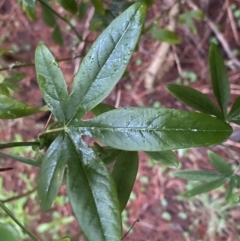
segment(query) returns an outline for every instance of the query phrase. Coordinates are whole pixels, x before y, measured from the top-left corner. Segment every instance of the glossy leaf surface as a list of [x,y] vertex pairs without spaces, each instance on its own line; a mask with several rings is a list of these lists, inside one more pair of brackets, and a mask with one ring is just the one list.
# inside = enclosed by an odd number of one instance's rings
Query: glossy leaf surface
[[67,136],[63,133],[61,133],[50,146],[45,155],[42,161],[39,177],[38,190],[38,195],[40,206],[43,211],[47,211],[52,205],[57,195],[59,189],[62,183],[64,172],[65,167],[71,156],[68,151],[68,148],[66,140]]
[[214,115],[220,118],[222,117],[222,113],[221,112],[215,105],[208,96],[192,88],[187,86],[183,86],[175,84],[171,84],[166,86],[167,89],[172,95],[185,104],[199,111],[207,114]]
[[58,0],[58,1],[63,8],[68,11],[74,14],[77,12],[78,8],[77,4],[75,0]]
[[121,220],[118,200],[115,185],[106,167],[96,154],[82,140],[78,132],[69,130],[67,143],[68,147],[67,151],[71,158],[68,163],[69,171],[68,170],[67,185],[68,193],[71,205],[81,228],[88,241],[117,241],[121,240]]
[[112,175],[116,185],[118,197],[120,203],[120,207],[121,211],[123,211],[128,201],[130,195],[137,175],[138,167],[138,153],[136,152],[132,152],[122,151],[117,157],[113,168]]
[[184,196],[189,197],[191,197],[200,194],[208,192],[217,188],[223,185],[226,181],[226,177],[224,177],[211,181],[205,183],[197,186],[190,190],[184,193]]
[[66,113],[68,109],[67,106],[68,96],[66,84],[62,73],[56,61],[47,47],[43,44],[39,44],[36,50],[35,55],[35,63],[38,83],[44,99],[50,110],[60,123],[63,124],[66,122],[67,117]]
[[160,151],[158,152],[146,152],[150,158],[151,157],[154,160],[161,163],[163,165],[169,167],[173,167],[175,168],[179,166],[179,163],[177,157],[174,152],[170,151]]
[[240,125],[240,97],[238,97],[234,103],[228,115],[228,118],[226,118],[230,121]]
[[214,168],[221,173],[228,175],[231,175],[233,172],[230,165],[227,163],[225,159],[211,151],[208,151],[208,156],[211,164],[213,168]]
[[34,114],[42,112],[42,111],[26,104],[22,102],[12,98],[5,95],[1,95],[0,93],[0,119],[11,119],[18,118]]
[[78,129],[109,146],[119,149],[133,151],[137,150],[150,151],[161,151],[186,148],[215,144],[224,141],[232,132],[232,128],[226,123],[220,120],[205,114],[166,109],[148,108],[123,108],[110,111],[102,114],[90,120],[82,122],[76,129]]
[[223,58],[220,53],[217,46],[214,44],[212,44],[210,50],[209,58],[210,66],[211,78],[213,91],[219,105],[224,115],[224,117],[226,117],[228,104],[229,103],[230,93],[230,88],[228,79],[227,74],[226,66],[225,66]]
[[185,179],[189,181],[211,181],[219,179],[224,177],[227,176],[219,173],[207,171],[199,170],[183,170],[174,173],[174,176],[177,177]]
[[71,124],[75,124],[79,122],[81,117],[88,111],[90,110],[106,98],[123,74],[137,43],[145,18],[146,7],[144,3],[139,2],[134,4],[112,22],[109,26],[98,38],[88,53],[83,60],[81,65],[75,77],[73,88],[71,95],[71,105],[72,115]]

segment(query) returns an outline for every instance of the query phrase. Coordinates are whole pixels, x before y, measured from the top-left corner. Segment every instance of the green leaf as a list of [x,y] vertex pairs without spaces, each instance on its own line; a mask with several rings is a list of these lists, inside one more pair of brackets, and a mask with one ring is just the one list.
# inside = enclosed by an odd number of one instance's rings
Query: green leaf
[[23,9],[26,13],[29,19],[33,21],[37,20],[36,19],[36,0],[22,0],[22,5]]
[[188,180],[189,181],[207,181],[207,182],[219,179],[227,176],[225,175],[214,172],[199,170],[181,170],[183,171],[174,172],[174,176],[177,177]]
[[15,241],[19,240],[19,234],[17,230],[12,226],[11,225],[4,223],[6,224],[0,223],[0,235],[2,240],[7,241]]
[[112,106],[104,103],[101,103],[99,104],[92,109],[91,112],[96,116],[100,115],[101,114],[109,111],[114,109],[116,108]]
[[229,113],[227,119],[229,120],[227,121],[233,122],[239,125],[240,125],[240,97],[238,97],[233,104],[233,105]]
[[78,123],[83,115],[105,99],[119,80],[124,72],[127,65],[134,50],[142,29],[143,24],[145,19],[146,7],[144,3],[139,2],[134,4],[111,23],[108,27],[98,38],[88,53],[83,60],[81,65],[76,75],[71,96],[70,107],[72,111],[72,118],[69,124]]
[[183,86],[175,84],[171,84],[166,86],[167,90],[175,97],[181,101],[185,104],[201,112],[208,114],[217,116],[218,118],[222,118],[222,114],[221,112],[215,105],[208,96],[192,88],[187,86]]
[[227,189],[225,195],[225,200],[230,203],[233,199],[234,201],[234,196],[233,189],[236,187],[237,181],[234,176],[232,176],[229,181]]
[[62,238],[55,241],[71,241],[70,237],[66,237]]
[[128,201],[130,195],[137,175],[138,167],[138,153],[136,152],[130,152],[122,151],[117,157],[116,161],[113,168],[112,175],[116,185],[117,189],[118,198],[120,203],[120,210],[123,211]]
[[150,157],[156,161],[161,163],[163,165],[169,167],[175,167],[173,168],[179,167],[179,163],[177,157],[174,152],[170,151],[160,151],[158,152],[146,152],[149,156]]
[[24,76],[25,78],[25,74],[23,73],[17,73],[12,76],[7,78],[5,78],[3,82],[8,83],[15,83],[20,81],[23,80]]
[[104,4],[103,6],[103,1],[101,0],[91,0],[92,3],[95,8],[95,9],[99,14],[104,15],[105,13]]
[[[41,7],[42,11],[42,17],[44,22],[47,26],[55,28],[53,27],[55,27],[57,23],[56,22],[54,13],[49,9],[50,8],[51,8],[48,4],[48,0],[43,0],[44,3],[40,2]],[[49,6],[49,8],[48,7],[46,6]]]
[[167,109],[147,108],[136,108],[125,108],[113,110],[102,114],[90,120],[79,123],[75,128],[96,139],[100,140],[101,142],[114,148],[125,150],[134,151],[140,150],[147,151],[161,151],[179,149],[200,146],[206,146],[222,142],[232,133],[232,128],[226,123],[216,118],[204,114]]
[[68,148],[67,153],[71,158],[68,162],[68,170],[67,185],[68,193],[71,205],[81,228],[82,229],[87,240],[92,241],[111,241],[115,240],[117,241],[121,240],[122,228],[118,199],[115,186],[110,174],[103,163],[93,151],[93,150],[86,145],[81,138],[80,134],[78,132],[69,130],[69,138],[67,141]]
[[78,15],[79,20],[82,20],[84,17],[86,13],[89,6],[89,5],[88,1],[87,3],[83,2],[81,2],[78,8],[78,12],[77,17]]
[[42,111],[26,104],[10,97],[3,95],[0,94],[0,119],[11,119],[18,118],[34,114],[42,112]]
[[78,8],[77,4],[75,0],[58,0],[59,4],[66,10],[74,14],[77,12]]
[[53,32],[52,33],[52,38],[55,43],[61,46],[63,46],[63,42],[64,43],[60,27],[58,26],[60,25],[56,25]]
[[14,154],[8,153],[7,153],[0,151],[0,154],[6,157],[13,159],[22,163],[23,163],[34,166],[39,167],[40,165],[39,163],[32,159],[24,157],[19,156]]
[[58,65],[58,64],[54,58],[51,53],[45,45],[41,43],[38,46],[35,53],[35,62],[37,78],[38,83],[44,99],[50,110],[59,122],[63,125],[68,120],[67,116],[68,106],[67,108],[68,100],[68,96],[66,84],[62,73]]
[[221,186],[225,183],[227,178],[225,177],[221,177],[221,178],[211,181],[205,183],[197,186],[190,190],[184,193],[184,196],[187,197],[191,197],[199,194],[206,193],[217,188]]
[[157,40],[162,42],[166,42],[170,44],[179,44],[181,41],[176,33],[168,30],[166,29],[160,29],[162,30],[155,28],[154,27],[151,31],[151,34],[153,38]]
[[226,66],[225,66],[223,58],[219,51],[217,46],[214,44],[212,44],[210,50],[209,58],[210,66],[211,78],[213,91],[219,105],[223,113],[225,118],[226,118],[227,114],[227,109],[229,101],[230,95],[230,88],[228,79],[227,74]]
[[66,140],[68,138],[65,133],[61,133],[55,140],[51,145],[47,151],[42,161],[40,171],[39,178],[38,191],[38,195],[40,206],[43,211],[46,211],[50,209],[57,195],[59,189],[62,183],[64,172],[65,167],[71,156],[68,151],[68,144]]
[[227,163],[225,159],[211,151],[208,151],[208,156],[211,164],[213,168],[214,168],[221,173],[228,175],[231,175],[233,172],[230,165]]

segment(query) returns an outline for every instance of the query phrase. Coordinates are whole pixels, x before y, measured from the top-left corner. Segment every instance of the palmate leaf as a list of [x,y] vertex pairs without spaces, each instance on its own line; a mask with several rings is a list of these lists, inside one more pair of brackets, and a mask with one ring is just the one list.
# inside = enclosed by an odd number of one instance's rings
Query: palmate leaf
[[39,177],[38,190],[38,195],[40,206],[43,211],[47,211],[52,205],[57,195],[59,189],[62,183],[64,172],[65,167],[71,156],[68,151],[68,142],[67,144],[68,136],[64,133],[60,133],[59,135],[50,146],[45,155],[42,161]]
[[42,112],[42,111],[26,104],[22,102],[12,98],[5,95],[1,95],[0,93],[0,119],[11,119],[23,117],[34,114]]
[[144,3],[139,2],[134,4],[113,21],[109,26],[99,37],[83,60],[79,69],[75,77],[69,108],[72,112],[72,118],[68,125],[72,125],[78,123],[85,113],[90,110],[98,104],[104,99],[105,99],[122,76],[138,41],[145,18],[146,6]]
[[82,140],[79,132],[69,130],[67,142],[68,147],[67,152],[71,157],[68,162],[68,169],[67,186],[69,198],[74,212],[81,228],[88,241],[117,241],[121,240],[121,221],[119,203],[117,199],[117,194],[115,186],[111,176],[106,167],[96,154]]
[[210,66],[211,78],[213,91],[219,105],[223,113],[225,118],[226,118],[227,114],[227,109],[230,96],[230,87],[227,75],[226,65],[225,67],[224,61],[219,51],[217,46],[214,44],[212,44],[210,50],[209,58]]
[[50,52],[47,47],[43,44],[39,44],[36,50],[35,55],[35,62],[37,78],[38,84],[42,93],[44,99],[50,110],[57,119],[59,123],[63,124],[67,122],[68,118],[67,115],[68,107],[67,109],[68,100],[68,96],[66,84],[62,73],[55,59]]
[[122,151],[117,157],[113,168],[112,175],[116,185],[117,189],[118,198],[120,203],[120,207],[121,211],[123,211],[127,203],[134,184],[137,175],[138,167],[138,154],[139,153],[135,152]]
[[221,119],[222,118],[222,114],[221,112],[215,105],[208,96],[192,88],[187,86],[183,86],[174,84],[171,84],[166,86],[167,90],[175,97],[181,101],[185,104],[199,111],[207,114],[214,115]]
[[205,114],[181,111],[169,109],[145,108],[123,108],[110,111],[102,114],[90,120],[79,123],[75,128],[96,139],[100,140],[101,142],[114,148],[125,150],[134,151],[140,150],[145,151],[162,151],[186,148],[209,145],[220,143],[226,139],[232,132],[232,128],[226,123],[218,119]]

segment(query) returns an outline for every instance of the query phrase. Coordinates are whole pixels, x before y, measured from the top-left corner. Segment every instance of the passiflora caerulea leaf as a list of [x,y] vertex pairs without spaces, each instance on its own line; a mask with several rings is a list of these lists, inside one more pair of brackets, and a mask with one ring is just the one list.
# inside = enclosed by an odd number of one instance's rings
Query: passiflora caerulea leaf
[[138,167],[138,153],[136,152],[132,152],[122,151],[117,157],[113,168],[112,175],[115,182],[117,188],[118,198],[120,203],[120,207],[121,211],[123,211],[127,203],[134,184],[137,175]]
[[117,198],[117,194],[114,182],[106,167],[99,157],[95,154],[93,150],[86,145],[81,138],[80,133],[69,129],[68,133],[69,137],[67,141],[68,148],[67,152],[71,157],[68,162],[68,167],[67,186],[69,198],[74,212],[81,228],[88,241],[120,241],[122,232],[121,227],[121,221],[119,203]]
[[34,114],[42,112],[42,111],[26,104],[22,102],[12,98],[5,95],[1,95],[0,93],[0,119],[11,119],[18,118]]
[[81,65],[75,77],[74,83],[71,95],[71,99],[69,108],[72,112],[72,118],[68,125],[72,125],[78,123],[83,115],[105,99],[122,76],[133,52],[140,35],[145,18],[146,10],[146,4],[139,2],[134,4],[130,7],[111,23],[108,27],[97,39],[88,53],[83,60]]
[[210,68],[212,85],[213,91],[219,105],[223,113],[225,118],[226,118],[227,113],[227,109],[230,96],[230,88],[228,79],[227,74],[226,67],[224,63],[224,61],[219,51],[217,46],[214,44],[212,44],[210,50],[209,56]]
[[68,100],[68,96],[66,84],[62,73],[58,65],[58,64],[54,58],[51,53],[45,45],[41,43],[38,46],[35,53],[35,62],[37,78],[38,83],[44,99],[50,110],[57,119],[59,123],[64,124],[67,120],[67,113],[68,109],[67,106]]
[[211,151],[208,151],[208,155],[210,162],[213,167],[214,168],[221,173],[228,175],[231,175],[233,172],[230,165],[227,163],[225,159]]
[[191,197],[200,194],[208,192],[217,188],[221,186],[226,182],[227,178],[225,177],[221,177],[221,178],[211,181],[205,183],[197,186],[190,190],[184,193],[184,196],[189,197]]
[[197,113],[168,109],[146,108],[123,108],[110,111],[102,114],[90,120],[79,123],[75,128],[94,138],[99,140],[105,144],[118,149],[133,151],[141,150],[146,151],[162,151],[210,145],[222,142],[232,133],[232,129],[230,125],[216,118],[201,113]]
[[59,189],[62,183],[64,172],[64,170],[68,160],[72,157],[71,156],[68,151],[68,144],[66,140],[68,138],[65,133],[60,133],[59,135],[50,146],[47,151],[42,161],[40,170],[38,188],[38,195],[40,206],[43,211],[47,211],[52,205],[57,195]]
[[216,180],[221,178],[226,177],[226,175],[214,172],[199,170],[184,170],[173,173],[176,178],[177,177],[185,179],[189,181],[211,181]]
[[201,112],[208,114],[217,116],[218,118],[222,118],[222,114],[221,112],[215,105],[208,96],[192,88],[187,86],[183,86],[175,84],[171,84],[166,86],[167,90],[175,97],[181,101],[185,104]]
[[97,116],[108,111],[115,109],[116,108],[112,106],[104,103],[101,103],[99,104],[92,109],[91,112],[96,116]]
[[172,151],[161,151],[157,152],[146,152],[148,155],[150,157],[156,161],[159,162],[165,166],[169,167],[173,167],[175,168],[179,166],[179,163],[176,154]]
[[234,103],[228,115],[228,121],[233,122],[240,125],[240,97],[238,97]]

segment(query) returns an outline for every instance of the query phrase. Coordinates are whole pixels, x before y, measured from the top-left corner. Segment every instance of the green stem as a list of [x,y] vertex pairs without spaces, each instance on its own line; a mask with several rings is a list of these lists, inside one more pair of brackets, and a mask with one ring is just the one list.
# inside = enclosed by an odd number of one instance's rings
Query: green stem
[[39,239],[27,229],[23,226],[13,214],[3,203],[3,202],[0,201],[0,206],[13,220],[16,224],[20,226],[23,231],[28,234],[31,239],[32,237],[32,240],[37,241],[39,241]]
[[74,32],[80,41],[82,41],[82,37],[77,31],[73,25],[66,19],[63,17],[57,12],[53,9],[46,3],[42,0],[38,0],[39,2],[51,11],[59,18],[63,21],[70,26],[70,27]]
[[23,146],[39,146],[40,144],[40,143],[35,141],[33,142],[17,142],[5,143],[1,143],[0,145],[0,149],[9,148]]
[[27,192],[21,194],[17,196],[12,197],[4,200],[1,200],[0,202],[5,203],[11,202],[27,196],[28,196],[33,193],[37,190],[36,186],[35,188]]
[[[21,68],[26,67],[31,67],[35,66],[35,63],[33,62],[31,63],[30,63],[15,65],[6,67],[0,68],[0,72],[3,71],[8,70]],[[76,55],[76,56],[64,58],[62,59],[56,59],[57,62],[62,62],[75,59],[83,57],[82,55]]]
[[45,135],[57,132],[60,132],[64,130],[66,128],[62,127],[60,128],[59,128],[48,130],[44,132],[39,134],[38,137],[39,138]]

